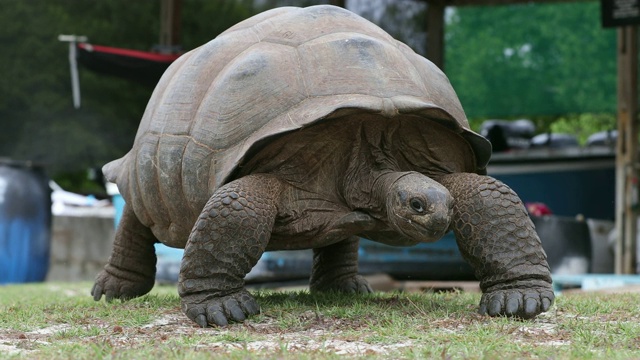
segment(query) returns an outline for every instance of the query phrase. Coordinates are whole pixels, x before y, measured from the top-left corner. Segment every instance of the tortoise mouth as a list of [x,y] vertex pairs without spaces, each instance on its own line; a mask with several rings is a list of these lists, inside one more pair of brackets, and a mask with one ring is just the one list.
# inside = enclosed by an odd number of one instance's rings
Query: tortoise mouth
[[428,219],[425,222],[412,220],[406,217],[396,214],[397,218],[401,220],[404,226],[394,226],[396,230],[406,237],[422,242],[434,242],[440,239],[448,232],[450,223],[450,216],[443,217],[443,216],[438,217],[434,216],[423,216]]

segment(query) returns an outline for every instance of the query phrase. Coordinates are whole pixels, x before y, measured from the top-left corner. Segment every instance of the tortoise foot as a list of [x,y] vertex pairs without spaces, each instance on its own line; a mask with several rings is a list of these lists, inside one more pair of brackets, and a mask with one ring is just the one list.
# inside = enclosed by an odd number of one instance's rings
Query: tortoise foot
[[479,313],[483,315],[515,317],[525,319],[531,319],[543,312],[548,311],[554,300],[554,294],[550,286],[543,286],[541,287],[516,288],[488,291],[483,294],[480,302]]
[[311,284],[310,288],[312,292],[331,292],[354,293],[372,293],[373,291],[368,282],[365,278],[359,275],[357,275],[320,283]]
[[155,280],[153,276],[146,277],[134,272],[129,273],[124,271],[119,271],[121,275],[117,276],[106,270],[102,270],[98,275],[92,288],[91,293],[95,301],[99,301],[105,294],[105,300],[109,302],[114,299],[127,300],[147,294],[153,288]]
[[201,294],[186,295],[182,297],[182,308],[184,313],[192,320],[205,329],[209,324],[219,326],[226,326],[230,322],[241,322],[251,315],[255,315],[260,313],[260,308],[253,296],[247,291],[243,289],[239,291],[223,297],[213,297]]

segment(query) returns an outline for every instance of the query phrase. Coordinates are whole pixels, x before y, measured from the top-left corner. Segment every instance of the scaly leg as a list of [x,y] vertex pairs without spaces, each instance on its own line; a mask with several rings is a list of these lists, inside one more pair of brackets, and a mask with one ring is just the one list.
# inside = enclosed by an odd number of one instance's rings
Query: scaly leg
[[278,210],[277,205],[282,185],[277,179],[264,175],[250,175],[234,181],[218,189],[208,201],[194,226],[186,246],[181,266],[178,289],[182,302],[182,308],[186,315],[202,327],[212,324],[224,327],[230,321],[243,321],[246,317],[261,312],[255,300],[244,287],[244,278],[257,262],[265,250],[269,240]]
[[104,293],[107,302],[116,299],[125,300],[143,295],[149,292],[154,285],[156,268],[156,258],[154,245],[157,241],[151,230],[142,224],[135,215],[130,205],[125,204],[122,217],[116,233],[112,253],[105,268],[98,274],[91,292],[95,301],[99,301]]
[[353,293],[369,293],[373,292],[367,281],[362,276],[358,275],[358,255],[359,237],[353,236],[347,239],[325,247],[313,249],[314,253],[313,267],[310,282],[310,290],[313,292],[324,292],[333,291]]
[[455,200],[454,209],[453,228],[461,253],[474,269],[483,293],[480,303],[479,313],[492,316],[503,315],[530,318],[548,310],[554,300],[549,267],[546,260],[546,255],[533,225],[520,199],[509,187],[497,180],[490,177],[467,173],[445,175],[437,180],[448,189]]

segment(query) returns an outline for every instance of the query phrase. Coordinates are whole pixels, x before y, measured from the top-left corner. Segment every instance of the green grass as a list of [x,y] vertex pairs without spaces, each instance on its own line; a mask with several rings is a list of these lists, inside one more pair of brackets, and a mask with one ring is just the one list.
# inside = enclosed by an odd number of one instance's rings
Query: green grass
[[619,359],[640,358],[640,294],[571,294],[560,296],[552,310],[532,321],[482,317],[476,314],[479,293],[378,293],[367,296],[343,295],[312,295],[304,291],[290,292],[254,291],[263,312],[242,324],[234,324],[225,328],[199,329],[180,312],[180,302],[174,287],[156,287],[149,295],[126,302],[94,302],[89,295],[90,283],[70,284],[44,283],[0,287],[0,358],[31,359],[223,359],[312,359],[333,359],[349,357],[420,359],[430,358],[473,359],[543,358],[548,359]]

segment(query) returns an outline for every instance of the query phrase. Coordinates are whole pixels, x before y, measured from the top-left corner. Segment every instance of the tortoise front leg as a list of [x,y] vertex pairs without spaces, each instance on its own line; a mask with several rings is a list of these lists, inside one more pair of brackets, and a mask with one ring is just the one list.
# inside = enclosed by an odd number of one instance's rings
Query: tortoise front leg
[[497,180],[490,177],[467,173],[445,175],[437,180],[450,191],[455,201],[452,225],[461,253],[474,269],[483,293],[480,303],[479,313],[492,316],[503,315],[530,318],[548,310],[554,299],[549,268],[541,242],[529,217],[520,199],[509,187]]
[[327,292],[331,291],[353,293],[369,293],[373,292],[366,279],[358,274],[358,255],[359,237],[353,236],[331,245],[313,250],[314,256],[312,272],[310,282],[310,292]]
[[230,321],[243,321],[246,317],[261,312],[255,300],[244,287],[244,277],[255,265],[265,250],[270,237],[277,213],[277,202],[282,186],[277,179],[263,175],[251,175],[232,182],[218,189],[208,201],[195,224],[186,246],[181,265],[178,288],[184,313],[202,327],[212,324],[224,327]]

